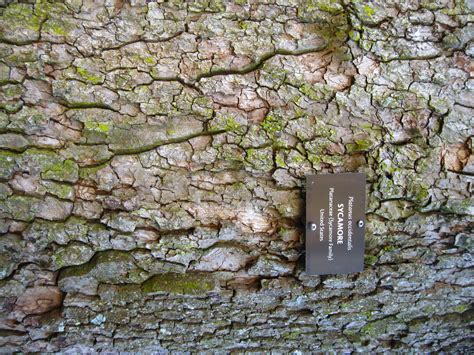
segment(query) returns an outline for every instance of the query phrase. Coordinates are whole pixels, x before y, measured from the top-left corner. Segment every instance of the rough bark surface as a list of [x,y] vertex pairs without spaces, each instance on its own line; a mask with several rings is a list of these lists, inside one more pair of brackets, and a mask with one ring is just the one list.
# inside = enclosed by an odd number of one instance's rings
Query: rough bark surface
[[[473,259],[472,139],[473,131],[473,1],[446,0],[381,1],[318,0],[216,1],[75,0],[57,1],[1,1],[0,32],[0,345],[2,351],[212,351],[419,350],[468,350],[472,344]],[[321,277],[304,275],[304,178],[306,174],[360,171],[368,173],[365,271],[355,274]]]

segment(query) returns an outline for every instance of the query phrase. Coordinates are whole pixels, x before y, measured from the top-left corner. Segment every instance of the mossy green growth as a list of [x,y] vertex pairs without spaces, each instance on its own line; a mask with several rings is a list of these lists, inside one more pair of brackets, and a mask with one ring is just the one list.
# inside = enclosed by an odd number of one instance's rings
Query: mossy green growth
[[471,198],[459,199],[449,199],[445,205],[439,209],[443,212],[461,215],[472,215],[474,212],[474,198],[470,197]]
[[67,159],[68,160],[61,161],[53,165],[49,166],[45,168],[41,175],[43,179],[48,179],[60,181],[75,182],[78,178],[78,166],[73,160]]
[[225,11],[226,7],[222,0],[210,0],[208,4],[209,11],[210,10],[214,12],[221,12]]
[[372,255],[365,255],[364,258],[364,263],[367,265],[373,265],[377,262],[378,258],[376,256]]
[[32,63],[38,60],[38,53],[28,47],[24,47],[21,51],[19,50],[15,51],[11,54],[2,59],[6,62],[6,64],[14,66],[16,66],[27,63]]
[[192,110],[199,115],[200,115],[208,119],[211,119],[214,113],[212,100],[207,97],[201,96],[194,99],[190,98],[191,101],[192,99]]
[[21,110],[15,114],[10,116],[10,121],[8,125],[8,128],[17,132],[25,132],[27,133],[39,127],[46,125],[49,119],[44,115],[33,108],[24,106]]
[[33,9],[30,5],[21,3],[11,3],[5,10],[2,16],[3,20],[15,27],[22,26],[30,30],[39,31],[41,24],[42,18],[33,12]]
[[41,177],[44,179],[48,179],[60,181],[73,182],[77,181],[78,175],[78,168],[76,163],[71,160],[65,160],[54,151],[34,148],[30,148],[20,155],[17,155],[16,162],[20,169],[24,169],[26,171],[37,170],[41,171]]
[[364,5],[363,10],[366,15],[370,18],[375,14],[375,10],[371,7],[368,5]]
[[307,1],[303,3],[303,5],[300,9],[300,11],[306,11],[310,12],[315,11],[322,11],[327,12],[331,14],[336,14],[342,11],[344,9],[343,8],[340,3],[336,0],[305,0]]
[[240,169],[243,167],[244,157],[244,151],[239,148],[232,145],[225,145],[218,148],[218,158],[224,162],[228,168],[233,169]]
[[209,129],[215,131],[220,130],[224,130],[228,132],[239,132],[241,128],[241,125],[237,122],[233,116],[229,115],[217,115],[214,119],[209,122]]
[[[59,222],[45,221],[37,218],[33,223],[29,225],[25,233],[28,235],[41,236],[42,240],[48,244],[52,242],[63,245],[72,240],[78,240],[84,242],[88,241],[88,233],[90,229],[87,220],[72,216],[65,222]],[[97,224],[103,228],[105,228],[102,224]]]
[[361,152],[371,150],[369,149],[373,146],[373,142],[370,138],[366,137],[368,138],[364,138],[356,139],[355,138],[354,143],[350,143],[346,145],[348,152]]
[[389,246],[382,247],[384,248],[382,249],[384,253],[390,252],[396,249],[395,248],[393,245],[389,245]]
[[249,26],[247,22],[243,21],[239,21],[239,24],[240,28],[244,30],[245,31],[247,30]]
[[308,161],[311,163],[314,168],[319,168],[322,162],[322,156],[321,156],[314,154],[308,153]]
[[177,130],[171,127],[167,127],[169,128],[166,128],[166,135],[169,136],[173,136],[177,134],[178,133]]
[[388,321],[384,319],[376,321],[367,324],[361,329],[361,333],[371,338],[375,338],[385,333],[387,326]]
[[305,83],[299,87],[299,91],[309,98],[309,99],[317,101],[321,100],[325,100],[325,101],[329,99],[333,96],[334,92],[334,90],[330,87],[326,85],[320,84],[315,84],[313,85]]
[[107,133],[109,132],[111,128],[111,124],[106,122],[98,122],[92,121],[88,121],[84,123],[84,128],[87,130],[95,131],[103,133]]
[[371,40],[362,38],[359,43],[360,47],[366,51],[370,51],[375,42]]
[[342,156],[338,155],[324,155],[322,156],[321,157],[321,161],[327,164],[329,164],[333,166],[342,166],[344,163],[344,159]]
[[310,84],[303,84],[299,89],[302,93],[311,99],[318,100],[320,97],[313,89]]
[[66,14],[70,13],[70,11],[66,5],[62,1],[46,0],[36,0],[34,8],[34,14],[41,18],[52,17],[52,16],[56,17],[63,16]]
[[90,180],[95,181],[97,172],[102,169],[108,166],[107,162],[97,166],[80,168],[79,173],[80,180],[81,179],[86,180]]
[[400,320],[392,316],[381,319],[373,321],[365,325],[361,330],[361,335],[365,338],[371,339],[375,339],[383,337],[389,335],[394,336],[393,332],[398,332],[406,327],[406,324]]
[[273,163],[273,159],[272,152],[270,148],[266,148],[258,149],[250,148],[246,150],[246,157],[245,161],[255,169],[263,171],[268,171],[272,170],[274,166]]
[[129,145],[135,138],[132,130],[113,129],[114,127],[112,122],[105,122],[88,121],[84,122],[83,135],[86,139],[88,143],[99,144],[97,143],[117,142],[121,142],[124,146]]
[[351,30],[349,33],[349,37],[354,41],[357,42],[360,40],[360,32],[359,32],[355,30]]
[[233,132],[240,135],[241,133],[242,135],[245,131],[245,127],[241,125],[231,116],[226,116],[225,119],[225,124],[224,129],[227,131]]
[[298,164],[297,165],[302,163],[306,160],[305,157],[298,152],[295,151],[295,153],[291,155],[290,159],[291,163],[296,164]]
[[[59,280],[70,277],[78,277],[87,275],[92,271],[93,267],[93,263],[90,261],[88,262],[80,265],[74,266],[69,267],[61,270],[59,274],[58,280]],[[55,261],[57,260],[52,260]]]
[[96,253],[88,262],[65,269],[61,272],[59,278],[74,277],[84,276],[90,274],[100,281],[105,282],[116,282],[118,283],[134,281],[131,278],[131,273],[137,268],[133,261],[135,260],[131,254],[125,251],[115,250],[106,250]]
[[[63,36],[71,29],[71,25],[63,20],[64,14],[69,12],[67,6],[61,2],[55,1],[37,0],[34,6],[22,3],[13,3],[8,6],[2,15],[3,21],[10,31],[14,31],[17,29],[26,29],[31,31],[38,32],[41,30],[47,33]],[[29,36],[24,39],[33,39]]]
[[[154,66],[158,63],[155,57],[149,55],[149,53],[134,53],[129,55],[129,59],[135,64],[138,64],[142,62],[148,66]],[[156,69],[152,67],[152,71],[153,69],[156,74]]]
[[[143,295],[140,284],[124,284],[122,285],[114,285],[113,288],[114,292],[108,293],[107,297],[107,301],[111,302],[113,304],[117,304],[123,306],[125,306],[127,303],[139,301],[143,299]],[[99,286],[99,290],[102,288],[109,288],[111,285],[103,285]]]
[[97,84],[102,83],[104,79],[103,76],[104,75],[100,75],[92,73],[86,69],[85,68],[77,67],[76,66],[76,71],[81,77],[83,79],[93,84]]
[[46,188],[47,192],[48,192],[62,199],[74,200],[74,195],[75,194],[73,186],[67,184],[63,184],[52,181],[44,181],[43,184]]
[[385,177],[382,177],[379,184],[378,189],[381,194],[386,198],[389,198],[400,197],[404,195],[404,191],[403,188],[395,184],[393,180]]
[[19,84],[20,85],[7,85],[3,88],[3,92],[4,96],[8,99],[18,97],[23,93],[23,86]]
[[45,149],[35,148],[30,148],[21,155],[22,159],[33,163],[37,166],[42,167],[50,165],[52,162],[56,163],[61,159],[54,151]]
[[176,294],[191,294],[193,295],[200,294],[211,291],[215,288],[215,282],[213,278],[206,274],[192,274],[166,273],[153,276],[147,280],[142,284],[143,293],[157,293],[162,292]]
[[307,0],[306,2],[302,2],[297,11],[297,16],[303,20],[307,21],[311,21],[312,25],[307,28],[315,34],[326,41],[328,47],[333,48],[337,48],[346,40],[348,32],[350,29],[348,18],[348,14],[340,3],[339,1],[329,0]]
[[59,269],[66,266],[80,265],[86,262],[92,257],[94,253],[90,247],[85,245],[81,243],[82,244],[73,244],[61,247],[52,255],[51,260],[53,264],[55,270]]
[[283,154],[277,154],[275,157],[275,162],[277,167],[285,168],[287,167]]
[[454,311],[457,313],[463,313],[468,310],[472,308],[472,305],[470,304],[461,304],[454,307]]
[[[440,12],[449,16],[463,15],[466,14],[472,14],[472,10],[470,6],[469,5],[469,1],[465,0],[463,1],[455,1],[453,7],[446,7],[442,8]],[[433,2],[433,3],[437,3],[439,6],[443,6],[442,3]]]
[[283,338],[292,340],[296,340],[296,339],[300,338],[300,337],[303,332],[304,331],[298,330],[293,330],[295,331],[290,331],[290,332],[283,335]]
[[59,18],[55,18],[53,19],[49,19],[43,24],[42,28],[42,32],[43,32],[58,36],[65,36],[72,30],[74,26],[71,23]]
[[366,317],[367,320],[371,320],[373,316],[373,313],[375,313],[371,310],[368,310],[361,312],[362,315]]
[[29,196],[12,195],[3,203],[0,202],[0,210],[4,210],[6,212],[14,219],[28,222],[33,220],[38,209],[40,204],[41,200],[37,198]]
[[153,57],[144,57],[143,60],[146,64],[151,65],[156,65],[156,59]]
[[462,43],[461,41],[456,34],[452,33],[449,33],[445,35],[442,40],[443,47],[449,49],[458,49],[462,47]]
[[8,125],[10,120],[9,121],[9,116],[5,113],[4,112],[0,112],[0,128],[4,128]]
[[413,191],[414,195],[412,199],[413,199],[413,201],[419,204],[423,204],[427,202],[430,196],[429,187],[425,184],[418,182],[418,185],[415,185],[411,186],[411,190]]
[[274,139],[276,134],[283,131],[285,124],[282,118],[272,115],[267,115],[261,125],[271,139]]
[[393,174],[396,170],[395,166],[394,166],[390,160],[385,160],[381,162],[379,166],[380,166],[380,170],[383,172],[385,172],[393,175]]

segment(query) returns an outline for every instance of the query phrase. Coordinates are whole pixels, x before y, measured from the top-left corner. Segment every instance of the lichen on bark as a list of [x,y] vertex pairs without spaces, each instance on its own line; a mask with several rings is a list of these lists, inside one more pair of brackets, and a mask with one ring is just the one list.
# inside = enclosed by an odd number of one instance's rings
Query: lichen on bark
[[[470,350],[469,327],[473,315],[472,246],[473,209],[472,104],[473,6],[471,1],[369,1],[347,0],[191,1],[40,0],[36,1],[8,1],[0,5],[0,310],[0,349],[5,352],[139,352],[225,352],[420,351],[461,352]],[[367,226],[364,272],[345,275],[311,276],[304,272],[304,206],[306,174],[361,172],[367,173]]]

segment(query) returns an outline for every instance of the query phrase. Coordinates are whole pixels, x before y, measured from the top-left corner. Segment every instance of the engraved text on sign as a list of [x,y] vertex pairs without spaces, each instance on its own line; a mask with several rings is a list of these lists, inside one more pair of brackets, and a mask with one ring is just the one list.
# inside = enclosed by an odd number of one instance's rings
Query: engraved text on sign
[[365,173],[343,173],[339,174],[313,175],[307,177],[306,218],[307,223],[306,236],[306,274],[334,274],[358,272],[363,270],[365,218]]

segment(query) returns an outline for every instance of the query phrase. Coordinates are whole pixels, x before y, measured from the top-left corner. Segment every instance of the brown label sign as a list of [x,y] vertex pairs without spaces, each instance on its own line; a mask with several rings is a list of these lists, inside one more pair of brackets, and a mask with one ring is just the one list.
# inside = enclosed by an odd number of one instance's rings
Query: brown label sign
[[363,271],[364,263],[364,250],[365,244],[364,240],[365,226],[365,189],[366,175],[362,173],[340,173],[338,174],[314,175],[307,176],[306,207],[306,273],[310,275],[337,274],[343,274]]

